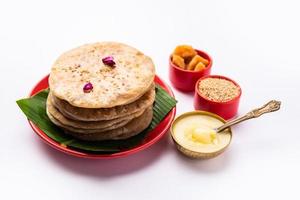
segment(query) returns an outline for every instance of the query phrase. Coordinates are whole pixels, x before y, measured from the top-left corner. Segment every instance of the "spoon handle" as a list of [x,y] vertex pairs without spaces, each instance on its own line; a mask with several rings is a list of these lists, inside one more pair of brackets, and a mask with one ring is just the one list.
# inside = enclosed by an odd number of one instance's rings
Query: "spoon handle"
[[216,132],[220,132],[231,126],[239,123],[249,119],[256,118],[262,115],[263,114],[276,111],[280,109],[281,102],[280,101],[272,100],[271,101],[259,108],[253,110],[249,112],[243,116],[232,120],[227,122],[223,125],[217,128],[216,131]]

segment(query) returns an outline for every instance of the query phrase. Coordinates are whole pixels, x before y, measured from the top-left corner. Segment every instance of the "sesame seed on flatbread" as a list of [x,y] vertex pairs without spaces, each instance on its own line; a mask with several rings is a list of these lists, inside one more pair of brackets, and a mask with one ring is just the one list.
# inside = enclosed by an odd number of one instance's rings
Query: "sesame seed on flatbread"
[[[131,103],[137,100],[149,90],[154,79],[155,73],[154,65],[151,59],[136,49],[125,44],[114,42],[100,42],[98,43],[84,45],[66,52],[59,57],[53,65],[51,71],[49,79],[49,87],[54,96],[67,102],[75,107],[86,108],[110,108]],[[113,56],[116,65],[112,67],[103,63],[102,59],[108,56]],[[83,89],[87,83],[91,83],[93,87],[91,91],[85,92]]]

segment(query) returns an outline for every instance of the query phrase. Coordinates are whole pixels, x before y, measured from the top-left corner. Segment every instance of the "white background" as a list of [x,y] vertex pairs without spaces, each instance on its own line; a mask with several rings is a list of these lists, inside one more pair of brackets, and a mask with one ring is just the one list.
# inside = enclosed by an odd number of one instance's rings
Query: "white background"
[[[248,1],[235,0],[219,1],[174,1],[93,1],[35,1],[1,1],[0,10],[0,82],[1,99],[0,130],[1,137],[0,152],[0,199],[184,199],[299,199],[300,159],[300,135],[299,131],[300,111],[299,89],[300,57],[299,1],[252,0]],[[168,83],[168,56],[176,45],[185,43],[206,51],[211,55],[214,61],[212,73],[230,77],[238,82],[243,90],[239,115],[272,99],[282,100],[282,108],[279,112],[266,115],[233,128],[233,143],[225,153],[214,159],[204,161],[190,160],[179,154],[168,136],[148,149],[128,157],[110,160],[89,160],[72,157],[59,152],[45,145],[31,130],[24,116],[15,103],[17,99],[25,97],[36,83],[50,71],[51,64],[61,53],[71,48],[87,43],[107,40],[128,43],[152,57],[156,65],[157,74]],[[185,94],[174,90],[178,103],[177,108],[178,114],[193,110],[192,101],[192,94]]]

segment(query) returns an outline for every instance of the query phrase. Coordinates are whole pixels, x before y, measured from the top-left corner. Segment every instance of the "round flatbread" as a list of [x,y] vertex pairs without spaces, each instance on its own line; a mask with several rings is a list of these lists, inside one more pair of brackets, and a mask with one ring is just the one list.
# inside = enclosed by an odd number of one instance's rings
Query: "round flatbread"
[[[51,71],[49,79],[49,86],[54,96],[66,101],[75,107],[88,108],[109,108],[130,103],[135,101],[148,91],[154,80],[155,72],[154,64],[150,58],[134,48],[124,44],[115,42],[102,42],[100,43],[88,44],[71,50],[61,55],[53,65]],[[102,59],[112,55],[115,66],[110,66],[103,63]],[[87,83],[92,83],[93,89],[89,88],[89,92],[83,89]]]
[[133,119],[141,115],[142,115],[145,110],[143,110],[121,118],[117,118],[112,120],[106,120],[91,122],[80,121],[74,120],[67,118],[58,111],[52,104],[51,97],[52,97],[51,93],[50,93],[47,100],[47,111],[55,120],[59,122],[60,125],[64,127],[64,126],[73,128],[77,128],[83,130],[89,130],[93,129],[100,130],[100,129],[104,131],[114,129],[123,126]]
[[79,133],[70,131],[65,129],[65,133],[71,135],[76,138],[83,140],[90,141],[114,140],[125,139],[136,135],[140,133],[148,127],[152,121],[153,113],[152,107],[146,110],[142,115],[134,119],[124,126],[116,129],[104,132],[96,133]]
[[53,104],[63,115],[70,119],[81,121],[87,121],[93,122],[91,121],[109,120],[118,119],[126,117],[129,115],[134,115],[134,113],[140,112],[144,110],[148,107],[152,105],[155,99],[155,87],[153,83],[149,91],[148,91],[141,97],[137,100],[129,104],[124,105],[111,108],[99,108],[101,109],[81,108],[75,107],[65,101],[58,98],[51,94]]

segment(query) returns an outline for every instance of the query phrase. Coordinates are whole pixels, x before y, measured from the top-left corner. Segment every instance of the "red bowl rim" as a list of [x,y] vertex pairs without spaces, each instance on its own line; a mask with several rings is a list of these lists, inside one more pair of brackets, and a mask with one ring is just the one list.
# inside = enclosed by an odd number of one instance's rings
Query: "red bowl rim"
[[179,70],[180,71],[187,73],[195,74],[199,73],[203,73],[203,71],[207,71],[208,70],[212,67],[213,61],[210,55],[205,52],[201,50],[195,49],[193,50],[197,51],[198,55],[204,55],[209,62],[209,63],[205,68],[204,70],[196,71],[189,70],[183,69],[179,67],[172,62],[172,53],[169,57],[169,62],[171,66],[172,67],[173,67]]
[[[163,129],[157,136],[145,143],[139,146],[137,146],[127,150],[118,152],[117,153],[107,154],[94,154],[86,152],[81,152],[77,150],[68,148],[64,146],[61,145],[51,138],[49,137],[31,121],[29,119],[28,121],[31,127],[34,131],[42,140],[44,142],[54,148],[69,155],[70,155],[82,158],[97,159],[109,159],[123,157],[136,153],[149,147],[159,141],[162,137],[169,129],[175,117],[176,113],[176,105],[168,114],[165,118],[170,118],[166,123]],[[155,74],[155,79],[159,79],[157,80],[162,83],[161,86],[173,97],[175,97],[173,92],[169,86],[159,77]],[[32,95],[36,94],[35,89],[43,80],[48,79],[49,75],[50,74],[48,74],[35,85],[31,91],[29,95],[29,97],[34,96]],[[153,131],[156,129],[152,130]]]
[[[233,103],[238,99],[240,98],[242,94],[242,90],[239,84],[233,80],[225,76],[219,75],[209,75],[202,77],[196,82],[195,86],[195,90],[198,95],[210,103],[213,104],[225,105]],[[227,80],[231,82],[238,87],[240,91],[239,95],[228,101],[224,102],[218,102],[211,100],[206,97],[202,95],[198,88],[199,83],[206,78],[218,78]]]

